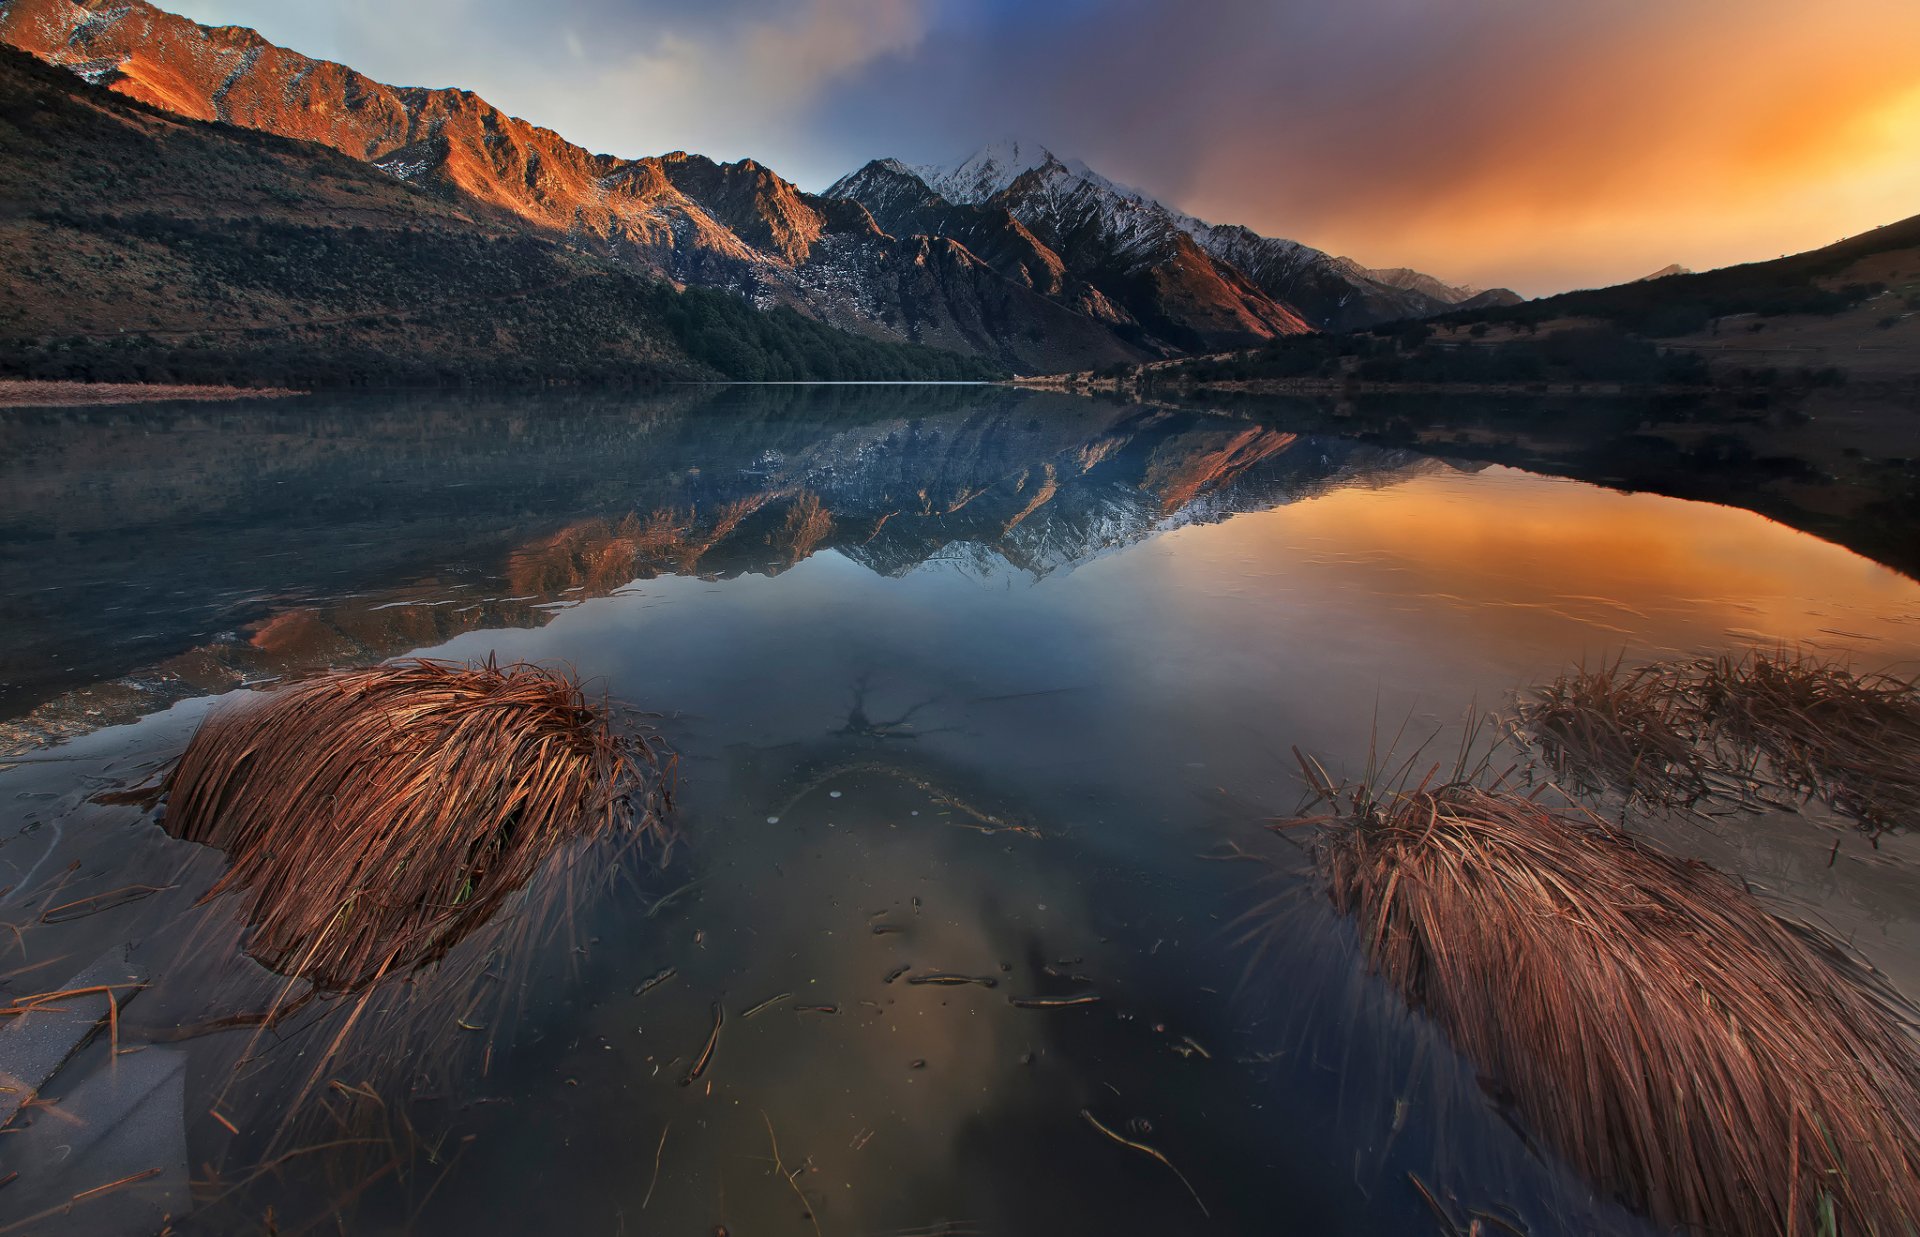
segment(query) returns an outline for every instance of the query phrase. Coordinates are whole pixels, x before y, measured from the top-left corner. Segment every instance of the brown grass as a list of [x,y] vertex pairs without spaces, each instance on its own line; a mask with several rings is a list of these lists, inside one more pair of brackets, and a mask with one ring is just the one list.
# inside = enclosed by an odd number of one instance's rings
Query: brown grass
[[1775,650],[1678,662],[1658,662],[1623,670],[1619,660],[1592,670],[1583,664],[1521,697],[1518,716],[1553,769],[1584,791],[1609,786],[1662,805],[1688,804],[1717,792],[1750,799],[1772,789],[1817,798],[1875,832],[1920,822],[1920,684],[1888,674],[1857,674],[1846,665],[1802,652]]
[[1668,857],[1582,814],[1553,811],[1508,791],[1459,783],[1392,794],[1322,790],[1338,805],[1317,848],[1336,908],[1358,921],[1369,962],[1413,1005],[1430,1015],[1474,1066],[1509,1092],[1518,1121],[1601,1189],[1664,1225],[1702,1233],[1815,1235],[1829,1210],[1841,1233],[1903,1234],[1920,1225],[1920,1053],[1890,994],[1836,945],[1769,915],[1743,888],[1704,865]]
[[226,851],[231,867],[207,896],[240,890],[252,932],[247,951],[268,967],[332,989],[352,989],[437,960],[487,919],[555,852],[619,829],[660,827],[642,772],[653,760],[644,743],[622,741],[573,680],[536,667],[407,662],[327,675],[224,704],[206,719],[166,781],[166,828],[176,836]]
[[1820,797],[1875,831],[1920,822],[1920,683],[1886,674],[1857,675],[1845,667],[1804,654],[1781,651],[1699,661],[1693,668],[1702,721],[1735,742],[1764,754],[1792,789]]
[[1699,743],[1698,711],[1682,680],[1655,665],[1625,669],[1618,659],[1590,670],[1584,663],[1521,700],[1520,714],[1553,769],[1586,791],[1597,792],[1609,784],[1651,801],[1667,805],[1692,803],[1710,793]]

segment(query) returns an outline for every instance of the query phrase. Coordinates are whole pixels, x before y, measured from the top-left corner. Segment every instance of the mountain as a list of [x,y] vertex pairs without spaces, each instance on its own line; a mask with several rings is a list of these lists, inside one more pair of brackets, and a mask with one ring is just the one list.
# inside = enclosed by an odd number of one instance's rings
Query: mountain
[[0,252],[0,373],[41,378],[318,386],[738,378],[983,378],[996,372],[981,360],[848,334],[788,310],[761,311],[732,294],[696,288],[681,292],[622,263],[533,234],[468,200],[428,193],[324,146],[180,117],[89,84],[11,48],[0,47]]
[[5,0],[0,3],[0,39],[131,98],[194,119],[222,122],[325,145],[450,202],[477,219],[514,226],[681,284],[736,291],[764,308],[783,306],[866,336],[974,353],[1025,371],[1102,364],[1139,355],[1102,326],[998,274],[957,240],[890,235],[856,204],[808,195],[752,159],[724,165],[685,152],[632,160],[590,153],[548,130],[507,115],[467,90],[388,87],[349,68],[277,47],[247,28],[204,27],[136,0]]
[[[1103,372],[1097,380],[1171,388],[1208,386],[1342,389],[1357,385],[1484,388],[1621,386],[1695,395],[1710,387],[1739,390],[1755,401],[1741,408],[1764,407],[1776,396],[1797,396],[1846,387],[1854,429],[1853,453],[1905,471],[1908,455],[1889,449],[1897,434],[1910,433],[1912,393],[1920,382],[1920,215],[1806,253],[1698,273],[1674,273],[1510,304],[1480,294],[1441,316],[1379,325],[1369,331],[1271,340],[1254,349],[1152,364],[1133,371]],[[1862,411],[1888,393],[1901,410],[1885,422]]]
[[[934,195],[951,204],[1003,210],[1055,253],[1068,271],[1094,286],[1136,323],[1135,339],[1162,353],[1229,347],[1311,330],[1314,326],[1292,306],[1267,294],[1237,267],[1206,252],[1175,213],[1145,195],[1104,178],[1079,161],[1063,161],[1041,146],[1009,141],[988,146],[949,169],[925,167],[914,170]],[[845,180],[827,193],[844,192]]]
[[1640,282],[1644,282],[1666,278],[1671,276],[1695,274],[1692,270],[1678,264],[1670,264],[1642,277]]
[[390,86],[343,66],[278,47],[244,27],[205,27],[139,0],[0,0],[0,39],[116,93],[180,116],[257,130],[333,149],[450,206],[477,226],[509,228],[675,284],[733,292],[763,309],[784,308],[870,338],[972,354],[1017,372],[1055,372],[1238,347],[1315,329],[1341,329],[1451,309],[1456,289],[1411,270],[1372,271],[1291,241],[1203,223],[1031,143],[998,143],[949,168],[910,168],[891,159],[870,163],[822,195],[808,194],[753,159],[724,164],[685,151],[633,159],[589,152],[464,90]]
[[1096,287],[1068,271],[1064,260],[1004,207],[988,205],[956,205],[932,190],[920,175],[895,159],[873,161],[833,185],[827,192],[828,198],[853,200],[865,207],[880,226],[897,235],[928,235],[956,240],[1002,275],[1074,311],[1125,334],[1137,334],[1137,321]]
[[1348,329],[1406,317],[1431,316],[1478,296],[1493,304],[1518,302],[1513,292],[1452,286],[1406,267],[1374,271],[1294,241],[1264,237],[1245,227],[1212,225],[1164,206],[1144,193],[1105,178],[1078,160],[1063,159],[1037,143],[1013,140],[991,144],[953,165],[909,168],[896,160],[874,161],[826,191],[860,201],[885,226],[961,227],[955,207],[1003,213],[1046,245],[1069,274],[1096,288],[1140,328],[1132,338],[1161,352],[1206,350],[1314,329]]

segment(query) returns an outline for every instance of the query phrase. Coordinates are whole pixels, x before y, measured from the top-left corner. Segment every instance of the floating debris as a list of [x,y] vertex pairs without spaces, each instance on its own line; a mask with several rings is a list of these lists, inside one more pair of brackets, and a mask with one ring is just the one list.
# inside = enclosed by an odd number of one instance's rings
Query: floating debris
[[638,997],[643,996],[655,988],[677,976],[677,967],[667,966],[644,981],[633,990],[633,996]]
[[681,1081],[681,1086],[688,1086],[701,1078],[711,1064],[725,1019],[724,1005],[720,1002],[714,1002],[713,1007],[714,1023],[708,1040],[688,1072]]
[[687,882],[654,901],[645,914],[645,918],[652,919],[658,916],[661,911],[703,883],[699,878]]
[[782,992],[751,1007],[741,1015],[742,1020],[750,1019],[774,1005],[791,998],[792,992]]
[[1016,1008],[1035,1009],[1066,1008],[1098,1004],[1102,999],[1099,995],[1090,993],[1073,996],[1010,998],[1009,1003]]
[[1191,1184],[1167,1156],[1152,1146],[1127,1138],[1103,1124],[1087,1109],[1082,1108],[1081,1114],[1085,1120],[1101,1133],[1116,1143],[1149,1156],[1166,1166],[1189,1192],[1204,1216],[1210,1218],[1210,1213]]
[[990,988],[998,987],[998,979],[991,976],[972,976],[960,974],[940,972],[932,972],[911,977],[907,982],[913,985],[925,985],[948,986],[974,985]]

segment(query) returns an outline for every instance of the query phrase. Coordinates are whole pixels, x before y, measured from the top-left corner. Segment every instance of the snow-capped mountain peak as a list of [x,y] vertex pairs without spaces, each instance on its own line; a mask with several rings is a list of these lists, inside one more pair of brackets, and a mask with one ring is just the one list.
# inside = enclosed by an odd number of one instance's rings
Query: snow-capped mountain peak
[[914,169],[935,191],[955,204],[976,204],[984,202],[1003,191],[1025,173],[1054,164],[1072,170],[1067,162],[1060,159],[1044,146],[1028,139],[1005,138],[985,145],[958,162],[950,165],[923,165]]

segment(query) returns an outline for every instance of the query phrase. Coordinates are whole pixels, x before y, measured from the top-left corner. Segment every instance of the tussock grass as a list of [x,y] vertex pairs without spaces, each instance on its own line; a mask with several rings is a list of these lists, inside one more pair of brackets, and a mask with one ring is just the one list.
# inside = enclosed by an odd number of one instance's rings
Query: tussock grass
[[1835,943],[1772,916],[1741,886],[1702,864],[1669,857],[1581,812],[1550,810],[1534,799],[1466,781],[1402,791],[1339,789],[1316,778],[1332,812],[1303,821],[1326,826],[1314,847],[1336,908],[1356,920],[1370,965],[1437,1024],[1476,1068],[1506,1091],[1518,1122],[1600,1188],[1664,1226],[1700,1233],[1814,1234],[1829,1213],[1842,1233],[1905,1235],[1920,1226],[1920,1053],[1899,1001]]
[[1699,711],[1683,680],[1658,666],[1624,667],[1620,658],[1590,670],[1584,663],[1521,700],[1520,712],[1551,767],[1586,791],[1597,792],[1609,784],[1663,805],[1691,804],[1711,792],[1706,777],[1707,758],[1699,747]]
[[1622,668],[1620,660],[1591,669],[1583,664],[1520,697],[1517,715],[1550,766],[1583,791],[1613,786],[1630,796],[1666,806],[1689,805],[1714,793],[1763,802],[1769,790],[1820,799],[1874,833],[1920,822],[1920,683],[1888,674],[1857,674],[1846,665],[1802,652],[1775,650]]
[[238,890],[252,929],[247,949],[263,965],[329,989],[351,990],[437,960],[483,923],[559,849],[622,829],[658,830],[657,799],[646,783],[653,757],[643,743],[623,741],[573,680],[537,667],[406,662],[326,675],[224,704],[207,718],[166,780],[166,828],[176,836],[224,850],[231,866],[207,896]]
[[1691,669],[1703,722],[1736,743],[1764,754],[1792,790],[1820,797],[1875,831],[1920,822],[1920,683],[1886,674],[1856,675],[1846,667],[1802,653],[1774,652],[1701,660]]

